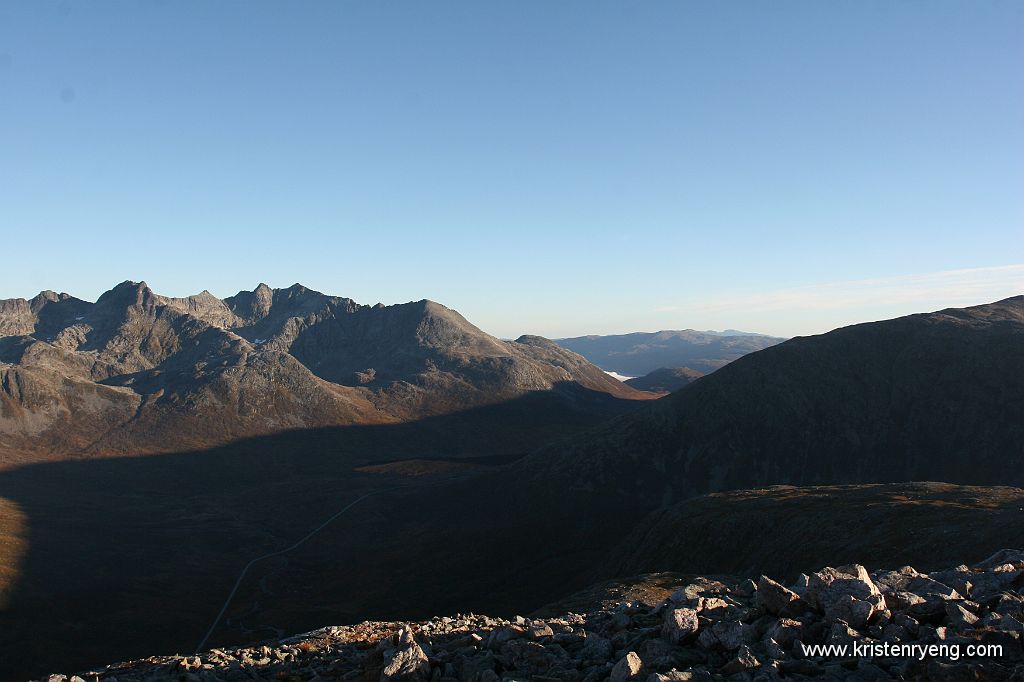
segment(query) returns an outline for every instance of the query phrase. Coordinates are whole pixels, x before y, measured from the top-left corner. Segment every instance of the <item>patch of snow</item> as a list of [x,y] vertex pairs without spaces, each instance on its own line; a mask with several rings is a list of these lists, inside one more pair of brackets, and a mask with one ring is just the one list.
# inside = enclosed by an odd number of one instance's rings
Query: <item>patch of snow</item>
[[623,382],[629,379],[635,378],[636,377],[627,376],[619,374],[613,371],[605,371],[605,373],[614,378],[622,382]]

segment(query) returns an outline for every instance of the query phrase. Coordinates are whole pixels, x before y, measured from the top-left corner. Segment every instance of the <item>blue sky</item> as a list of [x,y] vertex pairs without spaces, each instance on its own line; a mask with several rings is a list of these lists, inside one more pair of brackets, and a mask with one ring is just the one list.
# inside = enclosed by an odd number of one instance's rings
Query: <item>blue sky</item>
[[1016,2],[193,2],[5,1],[0,8],[0,297],[29,296],[46,287],[91,299],[120,280],[143,279],[162,294],[231,293],[264,281],[274,286],[305,285],[367,303],[433,299],[455,308],[492,334],[560,336],[669,328],[740,328],[785,335],[821,332],[843,324],[1024,293],[1024,3]]

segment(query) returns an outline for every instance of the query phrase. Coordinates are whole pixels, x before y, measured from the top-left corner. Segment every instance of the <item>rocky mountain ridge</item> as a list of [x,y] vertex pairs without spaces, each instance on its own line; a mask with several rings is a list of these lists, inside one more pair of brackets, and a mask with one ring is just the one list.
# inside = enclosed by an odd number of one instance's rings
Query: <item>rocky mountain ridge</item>
[[297,286],[273,290],[264,284],[221,301],[208,292],[185,298],[160,297],[144,283],[123,282],[92,303],[47,291],[33,298],[0,301],[0,445],[12,452],[81,453],[151,452],[217,444],[242,437],[296,428],[400,422],[501,402],[533,392],[561,391],[576,397],[587,394],[628,400],[653,397],[617,382],[580,357],[542,338],[527,336],[509,343],[489,336],[446,307],[428,300],[392,306],[366,306]]
[[247,647],[223,647],[196,655],[156,657],[114,665],[73,676],[50,675],[45,682],[256,680],[326,680],[480,682],[533,679],[572,682],[645,682],[817,680],[1018,680],[1024,673],[1024,550],[1004,550],[978,563],[925,574],[910,567],[871,571],[859,564],[823,568],[786,585],[763,575],[757,580],[723,576],[639,576],[618,601],[556,616],[504,619],[472,614],[438,617],[422,622],[367,622],[352,626],[328,627],[307,634]]

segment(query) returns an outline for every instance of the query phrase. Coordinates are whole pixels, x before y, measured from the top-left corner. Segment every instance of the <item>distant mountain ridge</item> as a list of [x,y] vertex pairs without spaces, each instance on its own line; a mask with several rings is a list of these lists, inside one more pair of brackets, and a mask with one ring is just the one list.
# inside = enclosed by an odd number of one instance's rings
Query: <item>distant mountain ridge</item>
[[726,329],[721,331],[711,330],[704,330],[703,333],[718,336],[772,336],[770,335],[754,332],[750,332],[733,329]]
[[583,392],[633,400],[651,397],[618,382],[577,355],[539,337],[525,336],[513,342],[501,341],[482,332],[454,311],[428,300],[396,305],[361,305],[348,298],[329,296],[297,284],[282,290],[264,285],[221,300],[206,291],[183,299],[157,295],[143,282],[122,282],[92,303],[46,290],[33,298],[0,300],[0,445],[14,452],[131,452],[193,447],[292,428],[399,422],[499,402],[534,392]]
[[652,333],[642,332],[608,336],[594,335],[560,339],[556,339],[556,343],[583,356],[602,369],[628,376],[640,377],[662,368],[686,367],[707,374],[745,355],[774,345],[784,340],[778,337],[727,330],[722,332],[689,330],[666,330]]

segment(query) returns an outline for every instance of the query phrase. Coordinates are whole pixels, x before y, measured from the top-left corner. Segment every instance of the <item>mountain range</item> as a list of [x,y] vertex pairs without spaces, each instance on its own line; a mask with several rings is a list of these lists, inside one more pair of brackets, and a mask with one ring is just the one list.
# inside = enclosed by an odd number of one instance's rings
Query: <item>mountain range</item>
[[602,369],[626,376],[639,377],[664,368],[684,368],[705,374],[712,372],[745,355],[781,343],[783,338],[728,330],[724,332],[688,330],[666,331],[650,333],[641,332],[617,335],[596,335],[557,339],[559,345],[581,355]]
[[398,423],[506,402],[529,394],[552,392],[564,396],[562,409],[574,410],[584,401],[610,403],[653,398],[615,380],[580,357],[541,337],[525,336],[509,343],[487,335],[450,309],[427,300],[399,305],[359,305],[350,299],[324,295],[297,284],[284,290],[259,286],[222,300],[206,292],[183,299],[156,295],[145,283],[124,282],[99,297],[95,304],[46,290],[32,299],[0,300],[0,442],[8,462],[40,456],[161,452],[219,444],[247,436],[326,426]]
[[907,316],[793,339],[739,357],[663,398],[617,382],[578,354],[533,336],[506,343],[482,333],[453,311],[430,302],[368,307],[302,289],[257,289],[222,301],[206,294],[179,300],[160,297],[141,284],[125,283],[91,304],[56,293],[0,304],[3,448],[21,453],[0,475],[0,629],[13,634],[0,645],[0,676],[15,679],[154,653],[273,639],[333,623],[375,619],[416,619],[469,610],[511,617],[612,579],[628,582],[651,570],[755,575],[768,570],[788,579],[837,558],[896,566],[905,563],[934,568],[1022,543],[1018,522],[1024,474],[1024,295],[981,306]]

